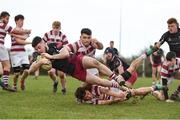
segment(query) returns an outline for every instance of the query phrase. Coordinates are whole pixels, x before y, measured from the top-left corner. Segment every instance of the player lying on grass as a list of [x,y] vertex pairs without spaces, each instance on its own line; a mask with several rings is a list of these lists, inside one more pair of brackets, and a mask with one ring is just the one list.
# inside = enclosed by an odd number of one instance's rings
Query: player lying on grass
[[136,89],[128,89],[124,91],[117,88],[106,87],[95,85],[89,85],[82,87],[78,87],[75,92],[75,97],[76,97],[78,102],[82,103],[99,104],[110,104],[112,103],[124,101],[128,99],[132,96],[138,96],[147,94],[152,92],[153,94],[156,98],[161,100],[162,98],[162,96],[160,92],[156,90],[160,90],[163,89],[163,86],[156,84],[158,85],[156,85],[149,87],[143,87]]
[[[33,63],[27,73],[23,75],[25,80],[28,75],[29,74],[35,71],[41,66],[45,64],[51,64],[52,61],[52,67],[58,70],[60,70],[64,72],[81,81],[86,82],[90,84],[94,84],[103,86],[108,87],[119,87],[119,84],[124,83],[123,81],[129,79],[130,76],[131,78],[131,74],[134,70],[138,69],[137,68],[141,63],[141,61],[151,54],[152,54],[153,50],[151,47],[146,53],[142,55],[131,63],[130,67],[122,74],[118,76],[117,76],[108,68],[95,59],[91,57],[80,55],[70,54],[71,52],[71,50],[66,47],[63,47],[59,52],[59,54],[53,55],[48,54],[50,50],[51,51],[56,51],[56,48],[52,46],[47,46],[44,42],[40,37],[35,37],[32,42],[32,46],[34,47],[37,52],[41,53],[42,56],[45,57],[38,61]],[[93,75],[85,70],[91,68],[96,68],[100,71],[99,72],[107,76],[109,76],[109,79],[114,79],[117,81],[111,81],[103,79],[97,76]]]

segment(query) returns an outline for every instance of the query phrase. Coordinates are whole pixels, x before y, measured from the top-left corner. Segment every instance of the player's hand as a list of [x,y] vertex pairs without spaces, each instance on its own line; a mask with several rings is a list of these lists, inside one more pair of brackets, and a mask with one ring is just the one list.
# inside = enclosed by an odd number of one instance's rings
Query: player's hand
[[57,48],[61,48],[63,44],[61,43],[63,42],[57,42]]
[[53,57],[54,56],[47,54],[49,53],[42,53],[41,56],[48,59],[52,59]]
[[45,58],[43,58],[39,61],[43,64],[50,64],[51,63],[49,59]]
[[98,42],[99,42],[96,38],[92,38],[94,39],[91,39],[91,44],[94,48],[98,48]]
[[26,29],[25,32],[27,34],[31,34],[31,30],[30,29]]

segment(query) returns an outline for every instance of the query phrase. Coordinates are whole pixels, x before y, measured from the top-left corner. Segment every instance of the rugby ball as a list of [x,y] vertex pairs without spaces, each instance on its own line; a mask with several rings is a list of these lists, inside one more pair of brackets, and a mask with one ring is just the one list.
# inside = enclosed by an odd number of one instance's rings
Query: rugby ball
[[48,64],[44,64],[40,67],[43,69],[48,71],[49,70],[53,67],[52,66],[51,62]]
[[[48,71],[49,70],[52,68],[52,65],[50,61],[49,62],[49,63],[41,65],[41,68]],[[42,60],[40,59],[45,59],[47,58],[43,58],[40,54],[38,57],[37,55],[37,61]]]

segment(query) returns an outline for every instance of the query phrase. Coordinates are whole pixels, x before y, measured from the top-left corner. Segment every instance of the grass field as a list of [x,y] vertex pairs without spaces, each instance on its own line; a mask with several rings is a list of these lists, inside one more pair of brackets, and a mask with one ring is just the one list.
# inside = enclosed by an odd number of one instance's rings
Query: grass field
[[[109,105],[101,105],[97,106],[93,105],[77,104],[74,97],[74,91],[78,85],[79,86],[80,82],[68,76],[67,87],[67,95],[62,95],[60,87],[58,88],[58,92],[54,95],[52,92],[52,83],[48,76],[40,76],[38,80],[35,80],[31,77],[28,78],[25,91],[17,90],[19,91],[15,93],[11,93],[6,91],[0,90],[0,119],[41,119],[71,119],[69,118],[76,119],[134,119],[180,119],[180,103],[174,102],[176,103],[169,103],[157,101],[155,98],[149,95],[143,100],[139,100],[138,104],[133,104],[131,99],[125,102]],[[136,88],[142,86],[147,86],[151,85],[151,78],[139,78],[135,86]],[[171,87],[170,93],[179,85],[179,81],[174,81]]]

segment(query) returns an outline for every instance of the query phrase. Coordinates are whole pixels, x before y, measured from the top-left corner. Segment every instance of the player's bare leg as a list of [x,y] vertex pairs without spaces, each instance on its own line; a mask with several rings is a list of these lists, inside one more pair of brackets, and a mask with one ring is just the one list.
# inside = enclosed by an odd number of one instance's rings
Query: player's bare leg
[[58,82],[56,79],[56,70],[54,68],[50,68],[52,69],[48,71],[48,74],[53,82],[53,92],[56,93],[57,92],[57,88]]
[[58,75],[60,78],[62,90],[61,88],[61,91],[64,96],[66,93],[66,76],[64,72],[58,70],[57,73],[58,71]]
[[17,89],[17,84],[20,73],[14,73],[13,82],[13,87],[16,91]]
[[96,59],[86,56],[84,56],[82,61],[83,67],[87,69],[90,68],[97,68],[99,72],[105,75],[110,76],[114,73],[113,72],[103,64],[96,60]]
[[86,82],[89,84],[93,84],[102,86],[107,87],[119,87],[119,84],[118,83],[114,81],[110,81],[105,79],[103,79],[97,76],[91,74],[87,72],[86,79],[85,83]]

